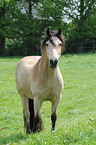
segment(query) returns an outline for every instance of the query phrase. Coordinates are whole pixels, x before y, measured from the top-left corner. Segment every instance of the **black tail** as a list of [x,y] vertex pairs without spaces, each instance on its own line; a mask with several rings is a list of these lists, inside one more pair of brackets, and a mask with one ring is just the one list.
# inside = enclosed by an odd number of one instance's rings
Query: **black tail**
[[33,127],[34,115],[34,100],[30,99],[29,100],[29,105],[30,117],[30,127],[31,131],[33,131]]

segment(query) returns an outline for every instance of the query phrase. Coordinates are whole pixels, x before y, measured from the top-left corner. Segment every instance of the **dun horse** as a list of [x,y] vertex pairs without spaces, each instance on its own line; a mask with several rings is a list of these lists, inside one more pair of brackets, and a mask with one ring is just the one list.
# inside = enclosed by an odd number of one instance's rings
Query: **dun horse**
[[51,32],[49,28],[48,28],[46,32],[47,33],[41,45],[42,52],[42,56],[31,56],[25,57],[18,62],[16,69],[16,84],[19,95],[20,95],[24,111],[24,125],[26,129],[26,133],[29,133],[39,131],[43,129],[43,122],[42,122],[40,110],[43,102],[48,100],[52,102],[52,112],[51,116],[52,126],[52,131],[55,130],[55,124],[57,116],[57,109],[61,98],[63,87],[63,79],[61,73],[59,69],[58,64],[59,59],[62,52],[65,48],[65,44],[63,35],[61,33],[61,29],[59,28],[60,29],[56,32]]

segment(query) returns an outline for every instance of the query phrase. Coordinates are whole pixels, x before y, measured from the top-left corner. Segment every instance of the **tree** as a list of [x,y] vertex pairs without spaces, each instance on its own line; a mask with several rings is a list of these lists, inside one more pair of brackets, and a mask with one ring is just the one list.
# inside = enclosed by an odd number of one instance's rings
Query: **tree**
[[[73,3],[73,7],[71,4],[72,8],[71,6],[69,14],[70,18],[72,18],[72,37],[75,38],[78,43],[78,44],[77,48],[78,46],[77,52],[81,52],[79,53],[83,52],[83,41],[84,39],[90,37],[88,38],[92,38],[94,36],[96,39],[96,35],[94,29],[96,29],[96,15],[95,10],[96,12],[95,2],[96,4],[95,0],[79,0],[77,1],[70,1]],[[73,13],[72,11],[73,9]],[[94,24],[93,22],[94,20]]]
[[14,26],[13,22],[14,24],[12,16],[13,14],[13,9],[15,12],[16,9],[15,8],[16,2],[12,1],[14,0],[2,0],[2,2],[0,4],[0,55],[5,55],[5,50],[6,52],[5,47],[6,38],[9,38],[13,36],[14,35],[13,32],[13,27]]
[[0,53],[2,56],[5,50],[5,38],[3,30],[2,32],[3,28],[3,21],[4,23],[3,19],[5,16],[5,9],[6,3],[4,2],[5,3],[1,3],[0,6]]
[[[29,8],[27,3],[23,3],[23,1],[18,1],[10,0],[7,2],[4,0],[2,3],[2,9],[0,9],[1,14],[0,17],[0,37],[0,41],[2,45],[2,47],[0,47],[1,51],[0,50],[0,55],[5,55],[6,52],[9,55],[31,55],[36,53],[37,50],[38,52],[38,47],[40,43],[40,33],[38,28],[39,26],[39,20],[31,16],[32,12]],[[5,48],[5,41],[6,43],[6,51]],[[30,2],[29,0],[29,4],[30,6]],[[24,10],[25,12],[22,11]]]
[[[5,53],[6,52],[10,55],[29,55],[36,54],[39,52],[41,37],[43,35],[42,32],[45,32],[45,28],[49,27],[53,30],[58,29],[58,27],[61,27],[65,36],[66,41],[67,45],[67,48],[72,48],[72,52],[73,51],[83,52],[83,40],[87,38],[92,38],[92,39],[96,38],[96,15],[95,0],[75,0],[77,1],[70,0],[62,1],[64,0],[57,1],[59,0],[16,0],[18,1],[10,0],[2,0],[2,5],[0,5],[0,45],[3,44],[0,48],[0,55]],[[72,21],[68,25],[65,21],[66,18]]]
[[64,17],[64,7],[68,6],[70,5],[65,2],[67,1],[59,0],[61,1],[55,0],[39,0],[38,6],[36,8],[37,15],[41,22],[41,26],[42,32],[45,28],[50,27],[53,29],[58,29],[58,27],[61,27],[62,29],[62,22],[64,21],[62,21]]
[[[96,20],[93,24],[92,21],[94,21],[96,8],[95,7],[95,0],[76,0],[78,1],[69,0],[65,1],[61,0],[60,1],[56,0],[39,0],[39,3],[37,9],[36,9],[38,13],[38,17],[40,18],[41,22],[41,28],[43,32],[44,28],[51,26],[52,29],[57,29],[58,26],[62,28],[65,33],[68,33],[68,37],[71,37],[71,41],[73,38],[74,43],[76,44],[77,50],[75,48],[74,50],[81,53],[82,51],[83,53],[83,43],[84,39],[95,36],[96,35],[94,29],[95,28],[96,30]],[[69,32],[64,29],[64,26],[66,29],[66,23],[64,23],[64,18],[71,19],[72,21],[72,22],[69,26]],[[73,46],[75,46],[74,44]],[[68,38],[67,39],[68,41]]]

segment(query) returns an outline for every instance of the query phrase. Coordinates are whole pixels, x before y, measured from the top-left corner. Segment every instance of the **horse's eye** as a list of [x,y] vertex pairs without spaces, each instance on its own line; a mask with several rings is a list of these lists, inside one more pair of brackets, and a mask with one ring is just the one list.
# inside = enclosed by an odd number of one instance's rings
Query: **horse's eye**
[[59,46],[62,46],[62,43],[60,43]]
[[47,46],[48,46],[47,42],[46,45]]

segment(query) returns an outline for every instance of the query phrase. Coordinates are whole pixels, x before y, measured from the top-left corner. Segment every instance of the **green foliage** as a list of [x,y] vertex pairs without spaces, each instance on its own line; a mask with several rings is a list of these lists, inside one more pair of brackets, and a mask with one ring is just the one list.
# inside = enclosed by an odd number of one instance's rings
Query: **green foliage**
[[[49,27],[53,30],[57,30],[60,26],[61,27],[66,41],[66,52],[68,53],[77,52],[78,48],[81,44],[81,40],[84,39],[95,39],[96,37],[96,13],[95,0],[87,0],[75,1],[69,0],[65,1],[61,0],[60,1],[56,0],[16,0],[18,1],[10,0],[2,0],[0,6],[0,55],[29,55],[40,54],[39,50],[40,46],[41,38],[44,33],[46,28]],[[72,23],[71,21],[68,25],[65,21],[67,18],[67,21],[71,19]],[[9,44],[11,38],[11,42],[9,46]],[[9,42],[6,41],[9,39]]]
[[46,1],[40,0],[39,3],[39,4],[36,10],[37,10],[39,18],[40,16],[41,18],[42,23],[45,28],[49,26],[54,29],[55,27],[55,29],[57,28],[58,30],[58,24],[60,28],[61,26],[62,28],[61,22],[63,14],[62,8],[64,8],[64,6],[65,2],[54,0],[56,1],[48,0],[50,1],[44,0]]
[[0,144],[5,145],[3,144],[20,145],[45,145],[43,144],[51,145],[55,144],[64,145],[62,144],[69,145],[92,145],[90,144],[95,145],[96,143],[96,88],[96,54],[84,54],[80,55],[69,55],[61,56],[60,60],[59,65],[64,81],[64,88],[61,101],[59,105],[58,111],[57,113],[58,115],[56,125],[56,131],[53,133],[51,133],[51,123],[50,119],[51,111],[51,103],[49,102],[44,102],[42,108],[41,112],[43,120],[45,126],[45,130],[39,133],[28,135],[27,136],[24,132],[23,125],[23,111],[21,103],[21,100],[16,90],[15,77],[15,68],[20,58],[0,58],[0,114]]
[[[74,1],[74,2],[72,1],[70,2],[73,2],[73,5],[70,5],[69,18],[72,18],[72,22],[70,26],[70,28],[68,34],[69,38],[67,39],[70,44],[69,40],[70,41],[71,40],[72,47],[73,46],[75,46],[71,48],[71,50],[75,50],[73,49],[77,50],[72,52],[83,52],[83,48],[81,47],[82,43],[82,40],[91,39],[95,38],[96,40],[96,32],[95,34],[96,26],[96,12],[95,14],[96,9],[95,4],[95,0],[79,0],[81,1],[77,0],[79,1]],[[69,45],[68,47],[70,48]]]
[[[40,45],[40,38],[41,34],[40,27],[40,22],[39,20],[34,18],[35,19],[30,19],[28,14],[26,13],[22,13],[21,8],[20,10],[21,4],[15,1],[11,0],[10,1],[6,6],[8,7],[3,6],[4,11],[4,15],[2,16],[1,17],[1,27],[0,31],[2,35],[0,38],[1,41],[0,41],[2,45],[4,42],[4,45],[6,40],[6,45],[2,48],[5,49],[5,53],[4,52],[2,49],[2,55],[5,54],[6,52],[6,55],[29,55],[33,54],[40,53],[40,49],[39,51]],[[2,36],[4,39],[4,41],[2,41]],[[27,7],[26,10],[27,12]],[[10,41],[11,43],[9,44]],[[9,42],[8,40],[9,38]],[[1,52],[0,54],[1,56]],[[10,40],[11,38],[11,41]]]

